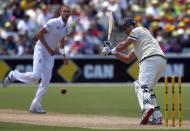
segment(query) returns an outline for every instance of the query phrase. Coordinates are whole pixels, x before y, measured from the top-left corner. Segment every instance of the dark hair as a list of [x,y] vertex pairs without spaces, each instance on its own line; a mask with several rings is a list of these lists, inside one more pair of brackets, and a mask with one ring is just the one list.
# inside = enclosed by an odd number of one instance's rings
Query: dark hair
[[65,7],[70,8],[70,6],[65,4],[63,5],[62,5],[61,9]]
[[127,27],[133,25],[131,26],[136,26],[136,21],[132,18],[124,18],[119,25],[119,26],[121,30],[125,30],[126,28]]

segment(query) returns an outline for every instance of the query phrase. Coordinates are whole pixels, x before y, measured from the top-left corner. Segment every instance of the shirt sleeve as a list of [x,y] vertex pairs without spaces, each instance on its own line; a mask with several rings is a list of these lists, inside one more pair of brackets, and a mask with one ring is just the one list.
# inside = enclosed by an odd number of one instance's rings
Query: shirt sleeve
[[43,26],[48,32],[52,30],[55,24],[56,23],[52,20],[48,20],[48,22]]
[[136,28],[132,30],[129,36],[131,38],[137,41],[140,37],[140,33],[141,33],[139,29]]

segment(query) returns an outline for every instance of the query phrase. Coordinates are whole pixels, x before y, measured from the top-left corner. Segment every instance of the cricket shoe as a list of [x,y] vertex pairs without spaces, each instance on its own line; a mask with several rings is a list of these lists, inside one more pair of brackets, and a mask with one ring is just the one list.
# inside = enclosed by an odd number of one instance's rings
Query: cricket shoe
[[3,82],[3,86],[4,88],[8,87],[9,84],[14,81],[13,72],[14,71],[10,71],[8,75],[6,77]]
[[152,118],[152,120],[148,120],[150,121],[148,123],[152,125],[161,125],[162,123],[162,117],[158,118]]
[[161,125],[162,123],[162,114],[160,110],[160,107],[158,106],[154,108],[156,109],[155,110],[153,114],[151,119],[149,120],[149,124],[157,125]]
[[150,107],[152,108],[145,109],[142,114],[142,116],[141,123],[139,124],[143,125],[147,125],[149,123],[149,119],[151,115],[152,115],[154,111],[154,107]]
[[39,107],[32,108],[32,106],[29,111],[31,112],[29,113],[38,114],[46,114],[46,111],[41,107],[43,106],[39,106]]

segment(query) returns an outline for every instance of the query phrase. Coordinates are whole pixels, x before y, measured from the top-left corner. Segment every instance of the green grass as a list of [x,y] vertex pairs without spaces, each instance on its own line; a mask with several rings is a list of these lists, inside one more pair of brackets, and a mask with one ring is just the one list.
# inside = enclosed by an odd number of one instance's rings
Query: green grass
[[34,125],[26,124],[10,123],[0,122],[0,131],[93,131],[89,129],[79,128],[60,127],[48,126],[42,126]]
[[[101,115],[103,114],[107,115],[130,116],[134,116],[139,117],[140,113],[136,97],[133,88],[115,87],[109,87],[111,88],[103,87],[98,88],[94,87],[71,87],[67,88],[68,93],[65,95],[61,95],[60,93],[60,89],[62,88],[54,87],[50,87],[48,90],[47,94],[44,96],[43,103],[42,103],[45,109],[49,112],[60,112],[74,114],[97,114]],[[21,87],[10,87],[12,88],[2,89],[0,91],[0,99],[2,99],[7,102],[0,103],[0,107],[7,109],[5,108],[24,110],[28,110],[28,109],[33,98],[35,94],[35,92],[37,88],[29,87],[25,88]]]
[[[67,89],[68,93],[65,95],[60,95],[60,87],[56,87],[50,86],[43,100],[43,107],[49,112],[57,112],[71,114],[87,114],[106,115],[117,116],[136,117],[140,119],[141,115],[140,109],[135,92],[133,87],[126,88],[128,85],[126,83],[126,87],[122,87],[118,86],[114,87],[95,87],[96,85],[91,86],[87,87],[68,87]],[[28,110],[28,109],[37,89],[33,86],[29,86],[25,87],[20,87],[16,86],[12,86],[6,89],[0,87],[0,109],[11,109],[24,110]],[[186,87],[183,87],[182,92],[182,101],[183,119],[190,120],[190,106],[190,102],[188,99],[190,88]],[[11,130],[10,128],[15,126],[16,129],[21,129],[26,130],[24,129],[31,126],[30,130],[38,130],[38,127],[46,130],[46,126],[36,126],[32,125],[28,126],[20,124],[12,124],[4,123],[0,123],[0,129],[7,130]],[[164,95],[163,88],[158,87],[154,89],[157,96],[157,100],[161,108],[163,113],[164,103],[163,105],[164,99]],[[67,128],[49,127],[47,128],[58,130],[64,129],[67,130],[75,131],[75,129],[78,131],[81,129],[79,128]],[[177,94],[176,96],[176,102],[177,100]],[[87,129],[82,131],[89,130]]]
[[[42,126],[26,124],[20,124],[10,123],[0,122],[0,131],[129,131],[128,129],[92,129],[80,128],[62,127],[46,126]],[[159,130],[164,131],[169,131],[166,129],[156,129],[154,130],[161,131]],[[139,131],[146,131],[146,129],[136,129]],[[172,129],[172,131],[179,131],[182,129]],[[130,131],[136,131],[135,129],[130,129]],[[187,131],[190,129],[183,129],[183,131]],[[152,128],[151,130],[153,130]]]

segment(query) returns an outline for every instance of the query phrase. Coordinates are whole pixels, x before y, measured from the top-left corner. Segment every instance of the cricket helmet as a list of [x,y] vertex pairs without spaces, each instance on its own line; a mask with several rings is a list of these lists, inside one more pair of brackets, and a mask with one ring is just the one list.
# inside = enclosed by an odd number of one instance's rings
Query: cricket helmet
[[129,17],[125,18],[121,21],[121,22],[119,26],[121,30],[124,30],[129,26],[131,25],[134,26],[138,23],[132,18],[127,18]]

